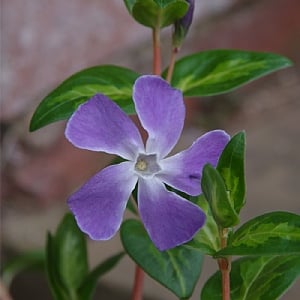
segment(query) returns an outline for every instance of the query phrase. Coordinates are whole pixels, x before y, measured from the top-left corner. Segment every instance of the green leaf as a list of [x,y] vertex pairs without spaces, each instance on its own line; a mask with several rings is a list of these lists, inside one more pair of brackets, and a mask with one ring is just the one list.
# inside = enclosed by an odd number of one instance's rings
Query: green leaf
[[245,146],[245,132],[240,132],[231,138],[231,139],[223,151],[219,159],[217,169],[221,175],[225,183],[226,189],[229,194],[230,201],[233,205],[236,212],[239,213],[241,209],[245,203],[245,189],[246,191],[245,182],[244,166]]
[[291,61],[284,57],[270,53],[264,53],[235,50],[223,50],[210,50],[187,56],[179,60],[175,65],[172,81],[173,86],[182,90],[185,96],[208,96],[225,93],[237,88],[242,85],[268,74],[291,65]]
[[71,214],[66,214],[59,226],[56,232],[55,236],[48,235],[48,238],[46,252],[47,256],[46,265],[50,285],[51,285],[54,296],[57,299],[76,299],[77,290],[86,276],[88,272],[86,241],[83,233],[79,229],[74,218]]
[[160,28],[165,27],[173,23],[178,19],[184,16],[188,9],[188,3],[184,0],[171,0],[167,1],[145,0],[138,0],[133,4],[130,0],[127,4],[135,20],[145,26],[153,28]]
[[161,252],[154,245],[151,241],[141,223],[136,220],[126,220],[121,227],[121,237],[124,248],[131,258],[139,265],[154,279],[176,294],[178,298],[188,298],[191,296],[201,272],[203,256],[200,252],[180,246],[170,250]]
[[99,265],[86,276],[86,277],[79,288],[78,292],[79,296],[79,299],[91,299],[93,293],[96,287],[98,279],[116,266],[123,257],[125,253],[121,251],[121,253],[115,255],[109,258]]
[[63,282],[59,272],[59,268],[57,264],[56,259],[57,252],[55,243],[54,238],[49,232],[47,236],[46,249],[46,268],[48,281],[49,285],[52,295],[55,300],[70,300],[69,293]]
[[129,13],[132,14],[132,9],[134,5],[137,0],[124,0],[125,5]]
[[300,216],[292,213],[278,211],[280,212],[272,212],[257,217],[249,221],[239,228],[232,236],[230,240],[230,244],[225,248],[218,252],[216,256],[231,255],[277,255],[300,254]]
[[213,256],[220,248],[220,244],[218,227],[213,217],[210,209],[208,203],[203,194],[199,195],[193,202],[199,206],[206,214],[206,221],[204,225],[198,232],[190,242],[183,245],[186,247],[191,248],[199,251],[205,254]]
[[62,222],[59,226],[56,233],[55,238],[57,248],[58,252],[59,267],[60,273],[67,287],[71,289],[78,287],[81,283],[83,278],[87,275],[88,271],[87,250],[85,237],[81,230],[78,227],[74,218],[73,214],[67,213]]
[[204,166],[203,171],[201,182],[202,191],[210,205],[211,211],[214,218],[217,224],[222,227],[225,228],[231,227],[239,223],[239,218],[235,211],[231,202],[228,196],[226,189],[225,184],[221,176],[215,168],[209,164]]
[[3,266],[2,275],[2,279],[6,286],[10,285],[14,277],[19,273],[25,270],[44,270],[45,264],[45,252],[41,250],[39,251],[33,251],[22,254],[13,259],[7,263]]
[[[300,255],[288,255],[286,256],[279,256],[245,257],[233,262],[230,275],[231,287],[231,300],[271,300],[278,299],[297,279],[300,275]],[[220,272],[217,272],[208,280],[202,290],[201,296],[201,300],[222,300],[221,289],[221,276]]]
[[35,111],[31,120],[30,127],[30,132],[38,129],[53,122],[69,118],[79,105],[88,100],[97,93],[102,93],[118,104],[126,113],[130,114],[134,113],[134,109],[132,99],[132,87],[136,79],[140,75],[128,69],[115,66],[108,65],[104,66],[97,66],[82,70],[76,73],[67,79],[44,98]]

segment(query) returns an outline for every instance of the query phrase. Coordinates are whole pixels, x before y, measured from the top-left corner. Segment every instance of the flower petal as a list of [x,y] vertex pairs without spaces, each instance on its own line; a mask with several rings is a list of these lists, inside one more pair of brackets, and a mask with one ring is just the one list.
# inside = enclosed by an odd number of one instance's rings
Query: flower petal
[[174,193],[167,191],[163,183],[155,177],[149,180],[139,179],[138,188],[138,202],[141,218],[148,233],[151,239],[158,249],[162,251],[178,246],[192,239],[198,230],[204,225],[205,219],[205,214],[199,207]]
[[201,183],[202,170],[205,164],[209,163],[216,167],[219,158],[230,137],[225,131],[219,130],[214,130],[203,135],[199,138],[187,149],[173,156],[167,158],[160,161],[160,166],[162,170],[157,176],[165,183],[173,187],[190,195],[197,195],[201,193]]
[[164,157],[173,149],[179,138],[183,127],[185,115],[185,109],[183,101],[183,97],[181,91],[174,89],[164,80],[158,76],[150,75],[138,77],[135,83],[133,91],[133,97],[135,104],[136,111],[143,127],[148,133],[148,138],[146,146],[146,153],[157,153],[160,159]]
[[135,186],[137,181],[137,177],[133,172],[133,164],[130,162],[124,162],[117,165],[112,165],[104,169],[91,178],[91,179],[68,199],[68,204],[76,219],[77,223],[81,230],[89,235],[93,240],[106,240],[112,237],[117,231],[121,224],[123,215],[126,205],[131,193]]
[[138,151],[144,148],[140,134],[136,126],[126,114],[112,101],[105,96],[100,94],[95,94],[90,100],[79,106],[79,107],[68,121],[65,133],[67,139],[74,145],[79,148],[97,151],[101,151],[118,155],[126,159],[134,159]]

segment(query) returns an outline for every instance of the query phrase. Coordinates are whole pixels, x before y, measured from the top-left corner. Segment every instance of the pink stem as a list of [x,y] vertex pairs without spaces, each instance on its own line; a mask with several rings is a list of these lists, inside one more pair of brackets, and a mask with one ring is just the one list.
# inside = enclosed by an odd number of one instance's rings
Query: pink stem
[[144,275],[144,271],[137,265],[136,264],[135,275],[134,286],[133,288],[131,300],[142,300],[143,290]]

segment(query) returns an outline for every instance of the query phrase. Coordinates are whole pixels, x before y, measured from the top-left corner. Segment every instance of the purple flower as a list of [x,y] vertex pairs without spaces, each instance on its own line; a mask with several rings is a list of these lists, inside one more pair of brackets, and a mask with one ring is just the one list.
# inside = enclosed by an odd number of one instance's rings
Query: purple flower
[[167,190],[165,184],[190,195],[197,195],[201,193],[200,184],[202,168],[207,162],[216,165],[221,152],[230,138],[224,131],[218,130],[212,131],[197,139],[190,148],[173,156],[166,157],[176,144],[182,132],[185,115],[185,109],[182,94],[179,90],[174,89],[165,81],[159,77],[150,75],[138,77],[133,88],[133,98],[136,111],[142,125],[149,135],[145,146],[137,128],[128,116],[112,101],[103,95],[97,94],[77,109],[68,122],[65,134],[68,140],[77,147],[95,151],[102,151],[120,156],[126,160],[120,164],[108,166],[95,175],[68,199],[68,205],[75,216],[79,227],[93,239],[98,240],[108,240],[119,230],[127,201],[138,182],[138,194],[137,199],[140,216],[151,239],[158,249],[163,250],[169,249],[191,240],[195,234],[203,225],[205,221],[205,215],[199,207],[173,192]]

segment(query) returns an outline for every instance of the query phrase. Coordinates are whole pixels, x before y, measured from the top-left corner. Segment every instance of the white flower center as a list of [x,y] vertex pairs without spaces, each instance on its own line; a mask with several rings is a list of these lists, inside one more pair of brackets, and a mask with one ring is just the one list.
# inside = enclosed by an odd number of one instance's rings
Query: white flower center
[[155,154],[145,155],[147,154],[139,154],[135,164],[135,171],[140,175],[144,177],[151,176],[152,176],[161,170],[161,169],[157,161],[157,155]]

